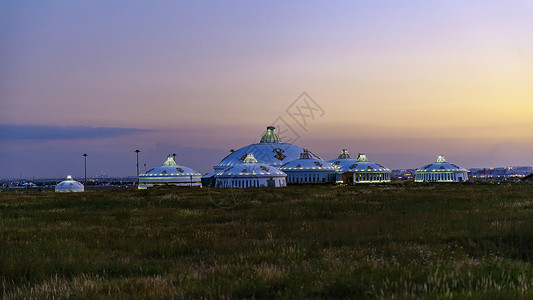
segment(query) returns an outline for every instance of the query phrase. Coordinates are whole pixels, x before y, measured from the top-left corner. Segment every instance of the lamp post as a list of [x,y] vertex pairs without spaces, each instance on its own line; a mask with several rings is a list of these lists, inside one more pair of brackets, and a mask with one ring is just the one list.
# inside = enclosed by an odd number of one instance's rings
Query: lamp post
[[88,155],[85,153],[83,154],[84,160],[84,167],[85,183],[85,190],[87,190],[87,175],[86,168],[87,170],[86,165],[86,159]]
[[139,183],[139,176],[138,178],[139,172],[139,152],[141,152],[141,151],[137,149],[138,150],[133,151],[136,152],[137,160],[136,166],[137,168],[137,175],[136,173],[137,181],[137,186]]

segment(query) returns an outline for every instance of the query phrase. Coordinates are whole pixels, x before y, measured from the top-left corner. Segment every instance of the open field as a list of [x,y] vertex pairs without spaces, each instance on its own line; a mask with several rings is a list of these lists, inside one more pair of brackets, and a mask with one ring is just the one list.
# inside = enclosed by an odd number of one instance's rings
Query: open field
[[93,191],[75,194],[55,194],[49,191],[20,194],[13,192],[0,192],[0,297],[7,298],[197,298],[393,298],[449,297],[468,298],[533,298],[533,183],[500,184],[433,184],[395,183],[389,185],[336,187],[330,186],[302,186],[277,189],[260,188],[236,191],[193,188],[176,189]]

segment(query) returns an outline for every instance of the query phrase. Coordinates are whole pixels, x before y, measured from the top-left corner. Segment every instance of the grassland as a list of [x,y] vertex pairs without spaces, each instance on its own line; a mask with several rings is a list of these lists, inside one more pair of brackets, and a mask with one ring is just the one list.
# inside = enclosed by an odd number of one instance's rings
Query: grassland
[[19,194],[12,192],[0,192],[0,298],[13,298],[293,298],[533,298],[533,184],[419,184],[410,183],[370,186],[301,186],[278,189],[260,188],[235,191],[192,188],[177,189],[92,191],[74,194],[58,194],[48,191]]

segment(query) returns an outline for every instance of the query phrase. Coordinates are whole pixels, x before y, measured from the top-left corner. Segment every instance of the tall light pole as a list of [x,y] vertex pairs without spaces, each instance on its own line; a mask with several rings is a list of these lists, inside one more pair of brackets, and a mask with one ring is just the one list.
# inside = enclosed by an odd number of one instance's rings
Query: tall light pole
[[139,176],[138,178],[139,172],[139,152],[141,152],[141,151],[137,149],[138,150],[133,151],[136,152],[137,160],[137,165],[136,163],[137,171],[137,176],[136,174],[137,180],[137,186],[139,183]]
[[83,154],[84,160],[84,167],[85,173],[84,171],[85,175],[85,190],[87,190],[87,175],[86,168],[87,170],[86,165],[86,159],[88,155],[85,153]]

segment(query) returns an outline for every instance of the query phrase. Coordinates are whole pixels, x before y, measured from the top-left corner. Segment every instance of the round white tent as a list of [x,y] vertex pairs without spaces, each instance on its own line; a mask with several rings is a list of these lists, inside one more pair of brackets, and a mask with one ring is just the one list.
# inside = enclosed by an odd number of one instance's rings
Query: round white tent
[[260,187],[286,187],[286,174],[278,169],[267,164],[261,163],[257,161],[252,153],[248,153],[243,162],[233,165],[222,171],[220,171],[214,175],[216,181],[215,186],[225,188],[237,188]]
[[343,175],[342,175],[344,183],[371,183],[390,182],[391,178],[390,175],[392,170],[378,163],[369,161],[364,153],[360,153],[357,159],[352,159],[346,149],[342,149],[342,152],[337,159],[330,160],[329,162],[339,170]]
[[166,161],[160,166],[150,169],[144,173],[138,175],[139,181],[138,189],[145,189],[148,187],[168,185],[179,186],[194,186],[198,187],[201,186],[201,174],[188,167],[177,165],[172,157],[168,156]]
[[287,183],[291,184],[308,183],[333,183],[337,181],[337,170],[329,163],[311,155],[310,151],[304,149],[300,156],[300,158],[289,162],[284,165],[279,169],[287,174]]
[[420,168],[415,171],[415,182],[462,182],[468,180],[468,170],[462,167],[452,163],[447,162],[443,155],[439,155],[436,162],[427,165]]
[[65,181],[60,182],[60,183],[55,186],[55,192],[83,192],[84,190],[84,186],[80,182],[73,180],[72,176],[68,175]]

